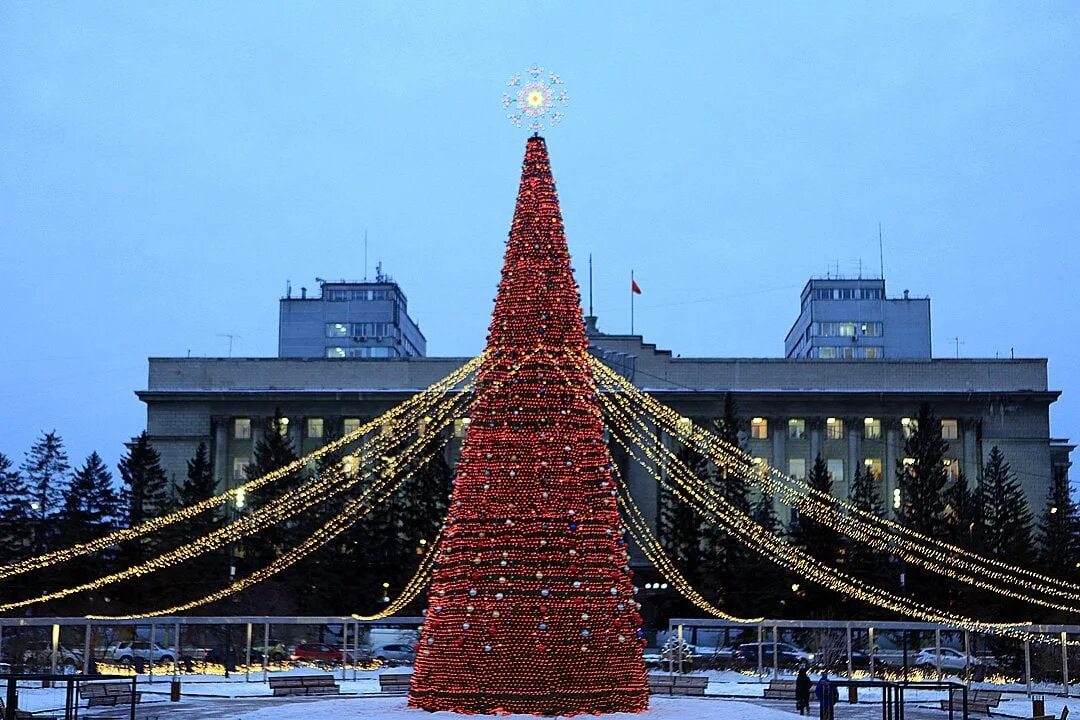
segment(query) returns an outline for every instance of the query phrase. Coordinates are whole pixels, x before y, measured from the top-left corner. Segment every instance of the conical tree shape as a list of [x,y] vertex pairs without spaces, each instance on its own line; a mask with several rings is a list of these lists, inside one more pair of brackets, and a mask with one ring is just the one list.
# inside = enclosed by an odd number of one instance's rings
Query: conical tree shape
[[644,710],[648,701],[639,618],[614,491],[614,482],[595,385],[586,361],[587,341],[545,142],[537,135],[528,140],[517,203],[488,340],[488,356],[478,375],[468,432],[458,465],[445,534],[432,581],[409,700],[417,708],[473,713],[569,714]]

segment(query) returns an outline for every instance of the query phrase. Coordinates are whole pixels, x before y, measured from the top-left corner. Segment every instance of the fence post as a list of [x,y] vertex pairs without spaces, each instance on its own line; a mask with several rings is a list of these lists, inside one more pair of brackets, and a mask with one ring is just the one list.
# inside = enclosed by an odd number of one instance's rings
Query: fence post
[[154,681],[154,672],[155,660],[154,658],[156,646],[156,624],[151,622],[150,629],[150,638],[148,654],[148,666],[149,670],[148,681],[152,685]]
[[177,680],[179,675],[179,664],[181,656],[180,625],[179,621],[176,621],[174,625],[174,651],[173,674],[173,680]]
[[941,666],[941,631],[939,627],[935,631],[935,667],[938,681],[940,682],[943,678]]
[[1030,637],[1026,638],[1024,643],[1025,661],[1025,676],[1027,689],[1027,693],[1030,699],[1032,692],[1031,658],[1031,650]]
[[970,630],[966,629],[964,631],[964,639],[965,661],[964,665],[965,677],[965,685],[969,688],[971,683],[970,660]]
[[268,682],[268,664],[270,652],[270,626],[269,622],[264,622],[264,638],[262,664],[263,683]]
[[758,658],[757,669],[758,681],[759,683],[763,681],[763,648],[764,644],[763,635],[763,624],[759,623],[758,628]]
[[57,661],[60,631],[60,627],[57,623],[52,625],[51,646],[51,660],[50,665],[52,674],[56,674],[57,670]]
[[848,679],[853,680],[853,663],[852,640],[852,631],[851,624],[848,622],[846,629],[846,643],[847,659]]
[[773,668],[773,673],[772,678],[775,679],[778,677],[778,645],[779,641],[778,626],[773,624],[772,646]]
[[1069,696],[1069,680],[1068,661],[1067,632],[1063,630],[1060,635],[1061,639],[1062,657],[1062,671],[1064,694],[1067,699]]
[[250,682],[250,672],[252,648],[252,623],[246,623],[246,645],[245,668],[245,683]]
[[870,665],[870,676],[872,680],[876,678],[875,663],[875,651],[874,628],[869,626],[868,631],[869,661]]
[[90,675],[90,670],[92,658],[92,648],[91,650],[92,632],[91,626],[88,622],[85,626],[83,674]]

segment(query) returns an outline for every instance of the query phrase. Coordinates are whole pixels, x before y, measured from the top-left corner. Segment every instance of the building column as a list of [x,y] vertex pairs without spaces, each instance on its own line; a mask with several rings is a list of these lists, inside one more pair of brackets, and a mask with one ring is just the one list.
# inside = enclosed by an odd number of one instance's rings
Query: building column
[[976,486],[981,474],[980,469],[981,465],[976,426],[977,420],[961,420],[963,445],[962,452],[962,468],[970,488]]
[[899,458],[899,452],[902,445],[899,426],[893,419],[887,420],[883,419],[882,423],[885,436],[885,452],[883,460],[882,477],[885,494],[884,500],[887,508],[886,516],[896,518],[897,512],[893,506],[893,493],[896,486],[896,464]]
[[845,420],[848,443],[847,466],[845,470],[846,496],[850,500],[852,483],[856,473],[860,468],[861,457],[862,423],[862,418],[846,418]]
[[807,461],[807,473],[808,475],[818,455],[821,454],[822,442],[822,436],[824,424],[824,420],[820,418],[808,418],[806,421],[808,434],[810,443],[810,452]]
[[787,430],[785,418],[769,418],[770,430],[772,438],[772,456],[770,459],[771,466],[783,473],[787,474],[786,448]]
[[228,419],[221,417],[211,417],[214,438],[211,461],[216,486],[219,492],[229,487],[231,479],[229,475],[231,471],[228,453]]

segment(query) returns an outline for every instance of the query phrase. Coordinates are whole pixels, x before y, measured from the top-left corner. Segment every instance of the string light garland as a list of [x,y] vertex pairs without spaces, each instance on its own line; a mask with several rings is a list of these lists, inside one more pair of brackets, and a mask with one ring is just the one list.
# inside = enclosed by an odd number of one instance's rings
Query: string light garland
[[[993,623],[970,618],[936,608],[890,592],[860,580],[840,570],[828,566],[765,529],[732,505],[718,492],[706,498],[690,479],[694,474],[674,453],[665,459],[646,444],[628,442],[624,436],[632,437],[632,428],[617,421],[611,437],[657,482],[752,550],[778,565],[833,591],[889,610],[925,621],[946,624],[971,631],[1004,636],[1019,640],[1058,645],[1059,639],[1021,630],[1030,622]],[[666,477],[656,471],[656,465],[668,469]],[[1079,644],[1070,640],[1069,645]]]
[[440,531],[423,556],[421,563],[414,575],[404,587],[399,595],[381,611],[372,615],[365,615],[353,614],[352,619],[367,621],[380,620],[395,615],[407,606],[430,582],[435,559],[438,554],[443,532]]
[[409,698],[411,707],[469,713],[522,713],[560,715],[643,710],[647,707],[648,691],[642,654],[643,638],[620,521],[595,384],[583,354],[588,346],[545,142],[536,135],[527,142],[520,186],[488,339],[487,357],[478,371],[469,427],[459,459],[441,552],[436,556]]
[[[622,402],[624,394],[653,407],[645,407],[648,417],[681,441],[708,456],[726,471],[737,472],[802,513],[828,524],[853,539],[873,545],[877,549],[894,553],[908,561],[962,582],[1034,604],[1070,612],[1080,612],[1077,606],[1035,597],[983,581],[979,576],[1058,598],[1080,601],[1080,586],[1026,569],[988,558],[922,535],[895,522],[866,511],[843,499],[834,497],[765,465],[756,465],[750,456],[741,451],[735,451],[719,437],[695,425],[689,431],[675,411],[660,404],[593,359],[594,370],[618,387],[612,395]],[[664,409],[662,413],[647,413],[657,407]]]
[[200,502],[182,508],[172,513],[151,519],[134,527],[118,530],[91,541],[41,555],[27,558],[0,568],[0,580],[48,567],[107,549],[112,546],[148,535],[235,501],[238,496],[251,497],[254,492],[305,468],[329,454],[343,449],[367,435],[386,426],[394,427],[408,418],[414,420],[424,416],[451,391],[473,373],[483,361],[482,354],[412,397],[346,435],[279,469]]

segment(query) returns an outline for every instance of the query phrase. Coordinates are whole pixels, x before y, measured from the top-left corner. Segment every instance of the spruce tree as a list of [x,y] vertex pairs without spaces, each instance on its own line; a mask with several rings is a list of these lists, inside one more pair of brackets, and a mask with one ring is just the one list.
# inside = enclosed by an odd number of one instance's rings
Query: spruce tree
[[59,511],[63,498],[63,490],[70,467],[69,461],[60,436],[54,431],[43,434],[27,454],[22,467],[22,473],[29,487],[31,498],[31,515],[34,525],[32,535],[32,547],[35,552],[45,552],[52,542],[53,532],[48,520]]
[[[658,523],[659,540],[667,553],[692,585],[699,586],[701,581],[702,561],[702,519],[696,511],[669,490],[661,489]],[[708,482],[709,476],[707,459],[690,446],[682,446],[675,455],[697,480]]]
[[942,494],[947,481],[947,472],[942,461],[949,445],[941,437],[940,425],[931,407],[924,403],[918,411],[914,429],[905,442],[904,455],[912,462],[906,466],[902,460],[897,460],[896,475],[902,498],[901,515],[904,525],[923,534],[935,537],[940,535],[944,520],[944,503]]
[[[890,585],[895,582],[898,571],[890,557],[880,551],[869,547],[860,541],[845,537],[842,542],[843,554],[842,562],[846,571],[862,580],[880,586]],[[868,468],[857,468],[850,489],[850,502],[860,510],[880,518],[885,516],[884,506],[878,491],[879,476]],[[853,616],[867,612],[865,604],[858,602],[845,602],[847,614]]]
[[[186,461],[186,473],[183,481],[176,490],[176,505],[185,507],[194,505],[217,495],[217,485],[206,444],[200,443],[191,459]],[[198,556],[169,573],[170,582],[180,591],[179,596],[185,598],[198,596],[197,590],[205,588],[208,578],[220,578],[222,582],[227,575],[222,550],[217,550]],[[190,545],[221,526],[222,514],[221,509],[212,509],[199,514],[174,527],[173,545]]]
[[[5,559],[24,542],[28,523],[32,517],[30,490],[23,476],[8,457],[0,452],[0,523],[2,542],[0,542],[0,552],[5,554]],[[20,555],[16,552],[11,557]]]
[[970,487],[966,475],[962,471],[955,481],[943,491],[945,539],[950,543],[971,551],[977,551],[980,520],[980,500],[977,490]]
[[984,471],[980,490],[981,500],[981,529],[982,551],[989,557],[1017,565],[1026,565],[1032,561],[1032,529],[1033,519],[1025,494],[1004,455],[997,446],[993,446]]
[[[266,419],[261,436],[254,447],[254,462],[244,469],[249,481],[275,471],[295,461],[297,456],[287,431],[288,425],[280,411],[276,410],[274,416]],[[280,523],[247,538],[241,543],[240,550],[244,558],[244,565],[251,570],[264,566],[281,554],[291,542],[305,520],[297,519]],[[263,506],[275,498],[298,487],[304,481],[307,472],[296,471],[246,498],[246,506],[254,510]]]
[[133,527],[149,519],[165,514],[172,509],[173,496],[168,478],[161,464],[160,455],[150,442],[148,433],[144,431],[138,436],[133,438],[127,453],[121,458],[118,467],[124,485],[121,493],[122,503],[128,525]]
[[[838,532],[827,524],[812,517],[799,515],[790,532],[790,538],[792,543],[827,565],[836,566],[840,545]],[[798,611],[814,616],[822,614],[830,605],[834,598],[833,594],[817,586],[804,586],[800,582],[800,590],[791,606]],[[810,487],[831,496],[833,481],[826,462],[819,453],[816,457],[806,481]]]
[[[753,594],[754,589],[742,580],[747,573],[749,557],[746,548],[733,536],[712,523],[706,523],[703,528],[705,567],[704,587],[708,598],[722,598],[729,604],[743,604],[747,598],[735,596]],[[751,509],[749,497],[750,480],[744,472],[717,464],[712,482],[715,489],[735,508],[750,515]],[[739,449],[744,449],[742,432],[744,424],[739,416],[735,399],[730,392],[725,394],[723,416],[713,421],[715,433],[724,441]]]
[[1067,473],[1063,468],[1055,468],[1046,506],[1039,523],[1038,534],[1038,559],[1042,570],[1049,575],[1063,579],[1075,579],[1077,572],[1077,565],[1080,560],[1080,511],[1071,496]]
[[[746,592],[733,594],[731,604],[726,608],[734,614],[745,616],[763,615],[767,617],[778,617],[783,615],[784,606],[791,593],[789,573],[758,553],[747,552],[738,581],[748,588]],[[773,495],[763,490],[752,507],[751,514],[754,521],[765,530],[774,535],[782,535],[783,524],[775,511]]]

